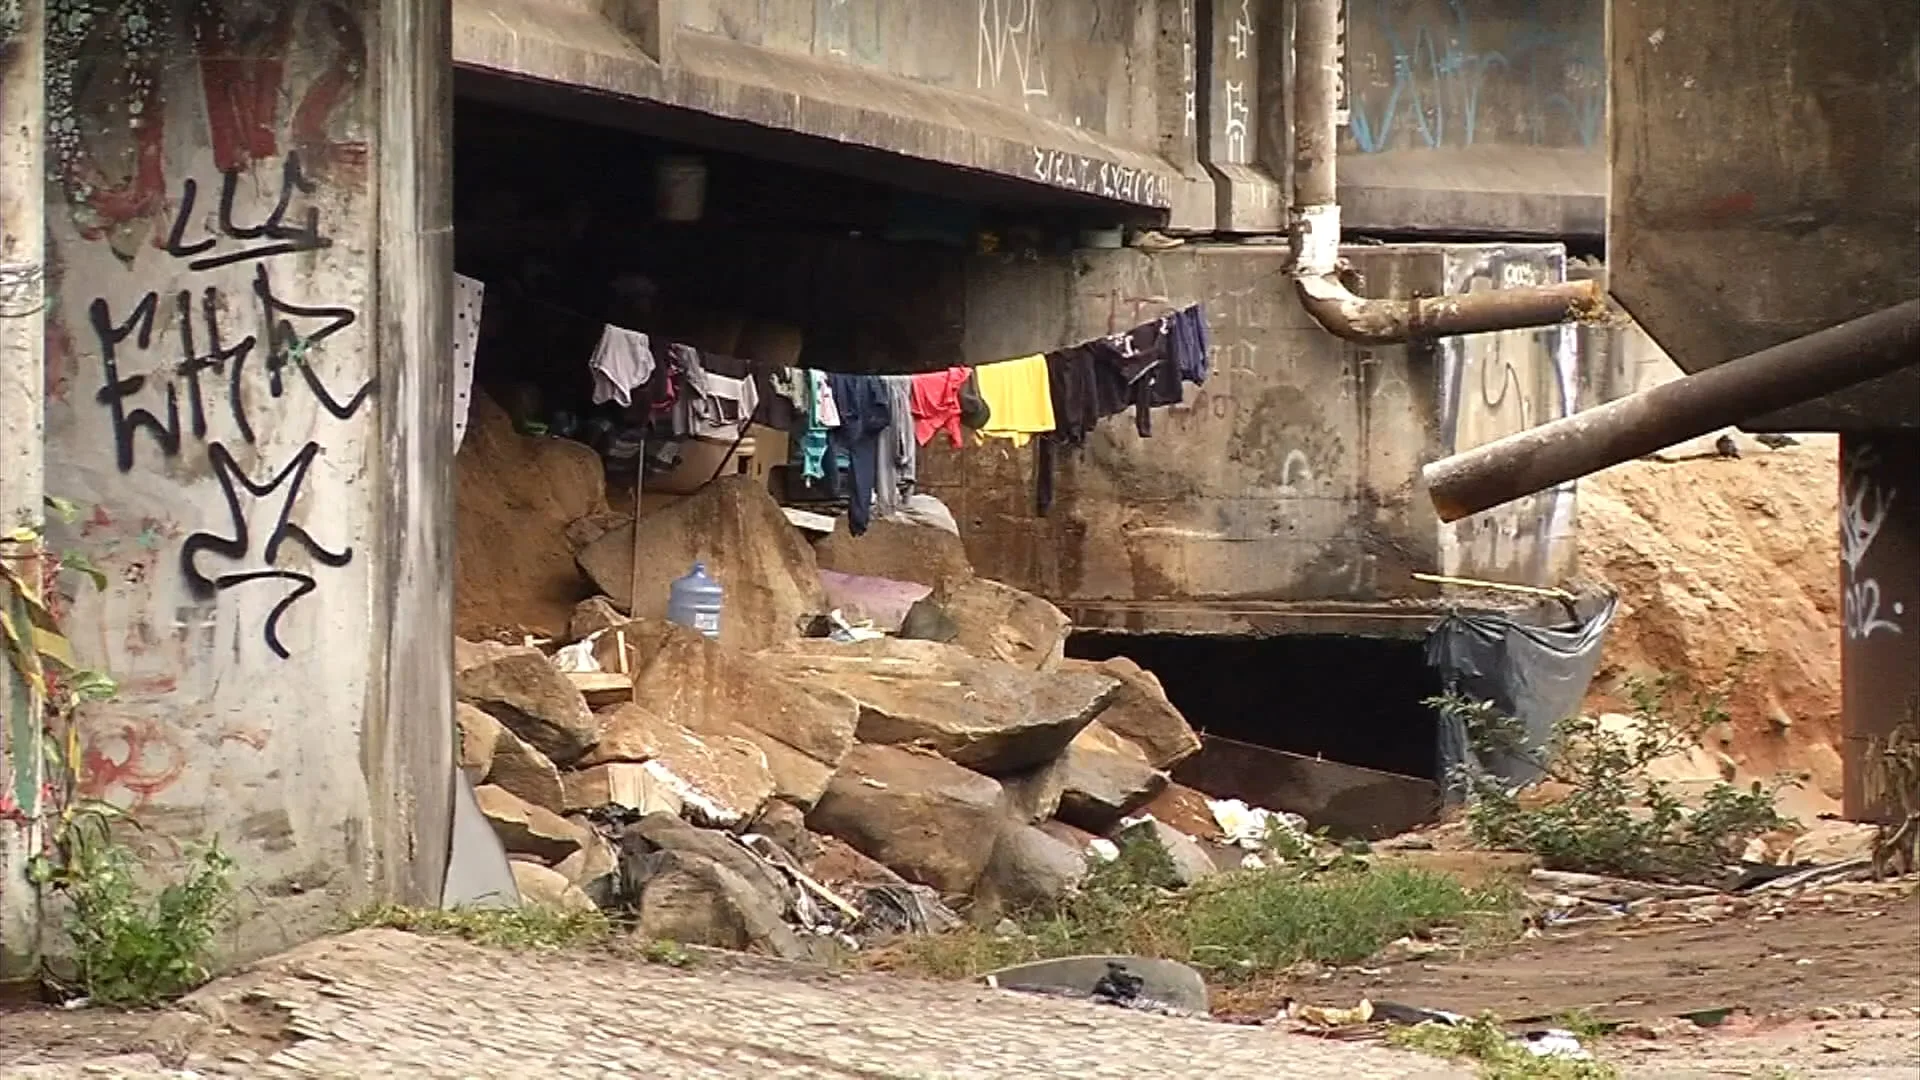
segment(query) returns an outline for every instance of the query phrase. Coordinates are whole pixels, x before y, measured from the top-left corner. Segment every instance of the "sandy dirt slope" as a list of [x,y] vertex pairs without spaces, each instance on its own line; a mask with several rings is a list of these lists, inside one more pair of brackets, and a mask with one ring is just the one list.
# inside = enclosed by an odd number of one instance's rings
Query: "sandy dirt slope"
[[1756,654],[1731,699],[1732,723],[1704,756],[1708,771],[1732,763],[1742,778],[1788,772],[1805,778],[1805,787],[1784,801],[1801,816],[1837,810],[1840,791],[1840,633],[1836,440],[1813,436],[1800,445],[1772,451],[1744,439],[1742,458],[1631,462],[1582,481],[1579,498],[1581,576],[1614,587],[1622,601],[1588,706],[1601,712],[1623,707],[1622,681],[1634,672],[1681,671],[1706,676],[1724,670],[1742,648]]

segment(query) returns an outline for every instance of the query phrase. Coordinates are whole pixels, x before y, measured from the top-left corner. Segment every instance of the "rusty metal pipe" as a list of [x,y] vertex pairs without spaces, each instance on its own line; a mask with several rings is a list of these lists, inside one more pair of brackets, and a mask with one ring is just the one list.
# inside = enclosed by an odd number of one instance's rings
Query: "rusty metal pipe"
[[1360,298],[1339,281],[1340,211],[1337,201],[1337,114],[1342,57],[1340,39],[1344,0],[1297,0],[1294,39],[1294,122],[1293,203],[1290,222],[1296,291],[1304,308],[1322,327],[1342,339],[1368,345],[1386,345],[1443,336],[1552,325],[1604,310],[1603,294],[1597,282],[1586,281],[1448,297],[1401,300]]
[[1296,277],[1296,288],[1303,307],[1319,324],[1342,339],[1362,344],[1383,345],[1437,337],[1551,325],[1582,317],[1596,317],[1605,310],[1604,294],[1596,280],[1575,281],[1537,287],[1491,290],[1458,295],[1406,300],[1375,300],[1358,297],[1331,275]]
[[1429,495],[1442,521],[1453,521],[1707,433],[1860,383],[1920,362],[1920,298],[1798,338],[1674,381],[1431,463],[1422,470]]

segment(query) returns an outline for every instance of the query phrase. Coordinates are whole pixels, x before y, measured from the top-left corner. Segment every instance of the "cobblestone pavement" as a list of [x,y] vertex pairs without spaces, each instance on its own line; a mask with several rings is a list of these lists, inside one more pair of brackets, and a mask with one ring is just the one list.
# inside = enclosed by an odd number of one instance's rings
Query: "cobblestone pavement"
[[[201,1076],[295,1077],[558,1078],[642,1077],[661,1080],[725,1077],[939,1078],[1018,1077],[1082,1078],[1203,1077],[1213,1080],[1276,1080],[1468,1077],[1471,1073],[1382,1047],[1337,1044],[1265,1029],[1173,1018],[968,986],[808,971],[702,956],[686,970],[593,954],[510,955],[387,931],[367,931],[317,943],[203,990],[193,1002],[216,1026],[183,1068]],[[128,1060],[39,1073],[0,1070],[1,1077],[185,1076]]]

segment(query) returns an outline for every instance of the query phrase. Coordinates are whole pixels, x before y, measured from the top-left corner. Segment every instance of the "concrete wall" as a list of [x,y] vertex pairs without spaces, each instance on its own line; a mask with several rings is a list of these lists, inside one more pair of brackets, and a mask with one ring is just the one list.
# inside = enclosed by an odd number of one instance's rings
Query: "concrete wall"
[[119,680],[120,696],[80,716],[81,796],[126,806],[164,856],[169,845],[216,838],[239,859],[244,927],[226,946],[246,956],[318,933],[347,908],[374,898],[436,901],[450,827],[449,378],[445,370],[448,255],[445,65],[433,62],[446,25],[412,4],[289,2],[267,6],[231,1],[64,11],[50,19],[48,213],[54,281],[48,348],[49,491],[81,505],[81,522],[53,544],[85,553],[110,579],[104,593],[69,579],[71,635],[84,661]]
[[[1915,240],[1920,233],[1920,5],[1847,0],[1820,4],[1759,0],[1730,21],[1722,9],[1678,0],[1615,0],[1610,32],[1613,90],[1618,118],[1612,129],[1611,286],[1614,295],[1686,370],[1695,371],[1920,296],[1920,267]],[[1756,430],[1920,429],[1920,366],[1749,424]]]
[[[650,102],[836,145],[830,154],[877,149],[913,162],[959,166],[1124,217],[1128,210],[1180,230],[1258,233],[1284,229],[1291,5],[1278,0],[456,0],[455,60],[478,79],[467,89],[524,107],[575,114],[588,109],[614,125],[644,126],[651,121],[631,106]],[[1349,32],[1353,122],[1344,153],[1346,221],[1360,229],[1511,236],[1599,235],[1605,200],[1601,0],[1355,0]],[[768,144],[767,156],[819,160],[820,146]],[[750,134],[732,126],[707,133],[716,145],[736,145]],[[564,91],[592,90],[593,102]]]
[[1607,186],[1604,138],[1607,94],[1603,0],[1350,0],[1347,32],[1350,123],[1343,132],[1341,197],[1350,226],[1384,230],[1479,232],[1492,235],[1599,235],[1603,230]]
[[[968,279],[966,353],[976,363],[1069,344],[1128,327],[1188,301],[1204,303],[1212,336],[1213,377],[1181,405],[1158,416],[1152,439],[1139,438],[1127,417],[1105,422],[1082,453],[1063,455],[1056,505],[1044,518],[1033,510],[1032,452],[994,444],[960,454],[929,452],[922,483],[953,505],[980,572],[1048,596],[1099,621],[1090,608],[1158,609],[1127,624],[1138,631],[1163,627],[1172,609],[1200,602],[1354,603],[1423,595],[1411,572],[1455,572],[1519,582],[1557,582],[1570,568],[1571,491],[1538,497],[1443,529],[1416,484],[1421,462],[1558,414],[1577,392],[1578,339],[1562,330],[1492,335],[1429,349],[1359,349],[1337,341],[1310,321],[1286,285],[1284,247],[1196,246],[1165,254],[1089,253],[1039,267],[976,259]],[[1349,248],[1372,294],[1407,294],[1561,278],[1565,259],[1557,245]]]

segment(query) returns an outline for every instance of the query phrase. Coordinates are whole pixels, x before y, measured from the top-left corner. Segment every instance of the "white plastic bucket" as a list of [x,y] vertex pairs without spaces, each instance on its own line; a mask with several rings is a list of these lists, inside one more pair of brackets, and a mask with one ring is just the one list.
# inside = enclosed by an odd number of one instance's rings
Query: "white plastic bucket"
[[708,167],[700,158],[685,156],[671,156],[661,159],[656,168],[656,213],[661,220],[673,222],[697,222],[703,217]]

